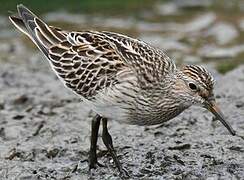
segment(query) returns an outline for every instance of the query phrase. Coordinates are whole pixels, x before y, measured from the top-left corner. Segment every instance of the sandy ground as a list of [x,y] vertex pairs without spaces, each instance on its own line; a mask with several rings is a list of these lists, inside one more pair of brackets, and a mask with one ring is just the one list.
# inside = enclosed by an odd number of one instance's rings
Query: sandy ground
[[[18,179],[22,180],[31,179],[118,179],[118,173],[101,140],[98,147],[99,162],[106,166],[89,172],[88,171],[87,157],[89,148],[90,125],[91,115],[76,96],[65,88],[54,75],[47,63],[38,56],[21,64],[12,61],[0,65],[0,179]],[[174,119],[160,126],[144,127],[132,126],[110,122],[109,128],[114,140],[114,145],[121,161],[130,174],[132,179],[217,179],[244,179],[244,139],[240,137],[234,137],[230,135],[220,122],[216,121],[208,111],[198,107],[193,107]],[[228,120],[240,135],[244,133],[244,65],[223,76],[217,75],[217,82],[216,91],[217,99]]]

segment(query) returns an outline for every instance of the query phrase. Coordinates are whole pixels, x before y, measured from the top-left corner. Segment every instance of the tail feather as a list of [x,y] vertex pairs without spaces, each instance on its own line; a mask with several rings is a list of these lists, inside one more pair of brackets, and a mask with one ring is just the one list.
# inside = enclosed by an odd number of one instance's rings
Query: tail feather
[[8,17],[11,21],[16,27],[30,38],[44,54],[48,57],[48,52],[49,50],[53,45],[61,43],[62,41],[66,39],[65,35],[59,31],[58,32],[58,28],[50,27],[47,25],[39,18],[27,8],[23,5],[18,5],[17,7],[18,13],[20,17],[12,16]]
[[11,15],[12,16],[9,16],[10,21],[22,32],[31,38],[31,36],[30,36],[28,31],[25,25],[25,24],[21,18]]
[[55,44],[60,43],[61,40],[57,38],[54,34],[51,33],[52,31],[50,28],[39,19],[34,19],[36,20],[35,23],[38,27],[45,38],[49,40],[49,42],[52,42],[50,43]]

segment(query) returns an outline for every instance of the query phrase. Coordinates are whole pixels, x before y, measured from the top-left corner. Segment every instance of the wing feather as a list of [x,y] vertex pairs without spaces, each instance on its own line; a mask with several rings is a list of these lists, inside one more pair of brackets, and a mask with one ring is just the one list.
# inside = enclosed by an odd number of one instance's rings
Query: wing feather
[[14,25],[29,37],[45,55],[48,59],[53,69],[67,87],[71,89],[78,94],[88,99],[92,98],[100,91],[105,90],[122,81],[118,76],[129,78],[126,73],[130,76],[135,76],[140,86],[144,87],[148,84],[152,85],[165,75],[174,69],[175,67],[174,63],[161,51],[151,47],[144,42],[122,35],[116,33],[91,31],[77,32],[68,32],[55,27],[49,26],[23,5],[18,5],[17,8],[20,17],[10,16],[10,19]]

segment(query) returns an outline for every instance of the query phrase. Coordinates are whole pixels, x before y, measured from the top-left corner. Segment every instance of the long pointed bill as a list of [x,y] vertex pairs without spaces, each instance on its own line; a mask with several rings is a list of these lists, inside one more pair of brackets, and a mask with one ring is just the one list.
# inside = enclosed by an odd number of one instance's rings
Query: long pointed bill
[[215,115],[218,120],[220,120],[221,123],[227,128],[230,133],[234,136],[236,135],[236,133],[231,126],[225,119],[223,114],[218,107],[215,101],[210,101],[212,102],[207,102],[205,103],[205,107]]

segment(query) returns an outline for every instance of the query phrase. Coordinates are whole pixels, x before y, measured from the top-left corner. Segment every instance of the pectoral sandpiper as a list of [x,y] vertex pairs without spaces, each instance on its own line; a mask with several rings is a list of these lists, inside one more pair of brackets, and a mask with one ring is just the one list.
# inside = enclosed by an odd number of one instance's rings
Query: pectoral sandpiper
[[213,90],[213,77],[205,68],[195,65],[187,65],[180,69],[177,69],[175,63],[160,50],[155,48],[140,40],[128,37],[124,35],[116,33],[104,31],[66,31],[46,24],[23,5],[17,5],[18,16],[9,16],[11,22],[21,31],[29,37],[47,58],[53,70],[66,87],[78,95],[85,103],[89,107],[97,114],[92,121],[91,140],[89,163],[89,167],[92,168],[99,164],[97,160],[96,149],[100,121],[102,121],[103,127],[102,138],[104,143],[112,157],[119,171],[123,172],[122,167],[117,157],[112,143],[112,139],[107,128],[107,120],[115,120],[121,123],[125,123],[139,125],[153,125],[162,123],[171,119],[178,115],[192,105],[199,105],[206,108],[210,111],[219,119],[232,135],[236,133],[225,120],[223,115],[216,105]]

